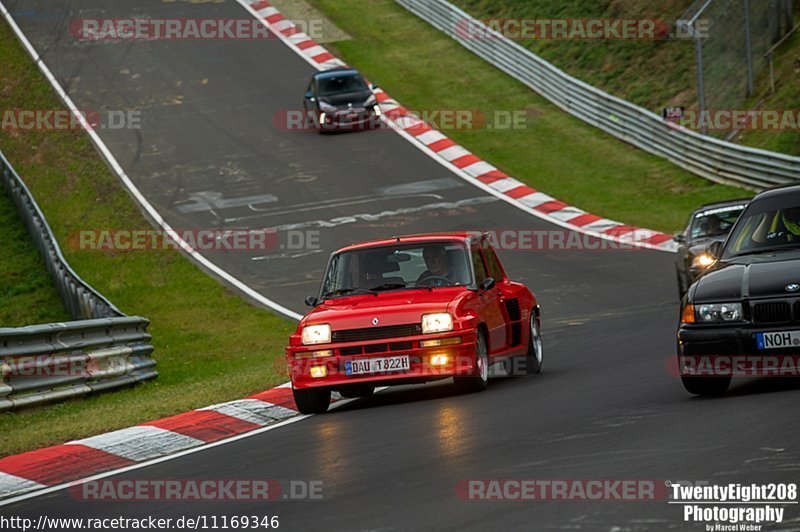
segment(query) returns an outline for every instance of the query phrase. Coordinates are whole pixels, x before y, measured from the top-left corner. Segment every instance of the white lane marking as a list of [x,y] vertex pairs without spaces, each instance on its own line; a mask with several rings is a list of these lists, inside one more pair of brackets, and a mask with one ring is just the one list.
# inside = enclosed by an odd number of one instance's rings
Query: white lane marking
[[451,177],[406,183],[377,188],[376,192],[381,195],[407,195],[422,194],[437,191],[463,187],[464,185],[461,181]]
[[190,194],[188,199],[184,204],[177,206],[180,213],[192,213],[208,211],[216,209],[223,209],[265,204],[272,203],[276,203],[279,199],[273,194],[264,194],[230,198],[223,198],[222,193],[214,191],[204,191]]
[[296,252],[284,252],[277,254],[254,257],[249,260],[253,261],[283,260],[291,260],[305,257],[325,252],[319,248],[318,250],[311,250]]
[[466,207],[496,202],[497,198],[486,195],[452,202],[439,202],[412,207],[381,211],[377,213],[358,213],[326,220],[307,221],[271,227],[267,229],[279,232],[293,230],[309,228],[332,228],[361,221],[372,222],[377,221],[383,218],[411,214],[433,210],[451,210]]
[[46,487],[45,485],[23,478],[11,474],[0,472],[0,492],[3,496],[10,495],[15,495],[35,490],[41,489]]
[[296,411],[277,405],[255,399],[244,399],[202,408],[199,410],[214,411],[223,414],[245,421],[264,426],[275,421],[282,420],[297,415]]
[[[100,137],[89,125],[72,100],[47,66],[44,61],[16,23],[5,5],[0,1],[0,12],[14,32],[18,39],[45,76],[69,110],[80,119],[81,125],[90,137],[92,141],[118,176],[130,193],[153,221],[165,231],[170,232],[174,231],[148,200],[142,194],[125,172],[117,160]],[[287,308],[259,293],[234,276],[199,253],[183,240],[178,237],[178,244],[192,259],[252,299],[267,307],[292,319],[299,321],[302,315]],[[251,13],[256,13],[250,8]]]
[[64,445],[80,444],[131,460],[139,462],[152,459],[161,455],[203,445],[204,441],[155,426],[140,425],[84,439],[69,442]]

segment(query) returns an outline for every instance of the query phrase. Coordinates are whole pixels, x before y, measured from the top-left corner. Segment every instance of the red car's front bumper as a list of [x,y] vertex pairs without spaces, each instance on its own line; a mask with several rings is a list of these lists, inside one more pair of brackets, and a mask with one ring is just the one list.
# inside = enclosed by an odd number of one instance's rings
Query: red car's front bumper
[[[289,370],[294,387],[298,389],[318,387],[329,387],[336,389],[344,386],[368,383],[382,385],[422,382],[460,375],[465,376],[474,374],[476,333],[473,329],[438,334],[422,335],[369,341],[309,346],[289,346],[286,351]],[[347,376],[346,368],[352,360],[409,356],[410,369]],[[420,342],[429,342],[439,340],[446,345],[422,347]],[[311,353],[331,351],[331,356],[315,357]],[[345,354],[361,349],[362,353],[354,355]]]

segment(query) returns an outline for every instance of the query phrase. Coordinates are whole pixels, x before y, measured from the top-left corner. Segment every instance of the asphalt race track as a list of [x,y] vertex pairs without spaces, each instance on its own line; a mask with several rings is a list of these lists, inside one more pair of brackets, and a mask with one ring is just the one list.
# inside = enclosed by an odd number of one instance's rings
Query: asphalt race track
[[[657,251],[507,252],[501,257],[512,278],[528,283],[542,302],[546,368],[542,376],[495,379],[485,393],[458,397],[447,384],[397,388],[282,428],[120,475],[119,479],[320,479],[325,485],[323,501],[258,503],[230,502],[84,502],[62,490],[2,508],[1,515],[62,517],[279,515],[281,527],[290,530],[491,529],[686,530],[680,507],[664,502],[477,502],[460,500],[454,492],[458,481],[468,479],[646,479],[746,483],[796,482],[800,468],[800,429],[795,421],[799,385],[792,382],[742,381],[723,399],[693,399],[664,367],[672,354],[678,309],[672,254]],[[209,253],[207,257],[272,300],[303,313],[303,297],[315,293],[329,253],[344,244],[380,236],[453,229],[556,229],[458,178],[393,132],[373,132],[333,135],[281,131],[272,124],[275,113],[299,107],[312,68],[277,39],[268,41],[78,42],[67,28],[75,17],[248,18],[248,13],[232,0],[213,3],[149,0],[8,0],[5,5],[77,105],[85,110],[141,110],[141,129],[99,132],[129,176],[174,228],[270,228],[318,231],[320,249]],[[800,529],[798,507],[789,507],[782,529]]]

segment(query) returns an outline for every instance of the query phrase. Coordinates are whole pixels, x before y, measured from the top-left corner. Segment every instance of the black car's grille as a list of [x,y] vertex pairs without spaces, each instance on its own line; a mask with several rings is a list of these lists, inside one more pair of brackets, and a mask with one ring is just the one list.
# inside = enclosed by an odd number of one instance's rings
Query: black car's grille
[[791,321],[791,308],[789,302],[770,302],[766,303],[758,303],[753,306],[753,318],[756,323],[783,323]]
[[421,324],[417,323],[413,324],[409,324],[390,326],[334,331],[332,333],[332,341],[337,343],[350,342],[366,341],[417,335],[421,334]]

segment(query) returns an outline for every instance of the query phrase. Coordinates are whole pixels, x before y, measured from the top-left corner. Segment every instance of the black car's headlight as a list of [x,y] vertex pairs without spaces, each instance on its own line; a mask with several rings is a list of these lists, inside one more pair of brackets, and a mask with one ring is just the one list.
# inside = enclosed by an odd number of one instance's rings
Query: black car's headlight
[[743,320],[743,310],[742,303],[719,303],[709,304],[687,305],[682,314],[684,323],[704,323],[708,324],[719,323],[739,322]]
[[692,268],[697,269],[706,269],[713,264],[714,264],[715,260],[713,257],[706,253],[702,253],[693,258],[692,264]]

